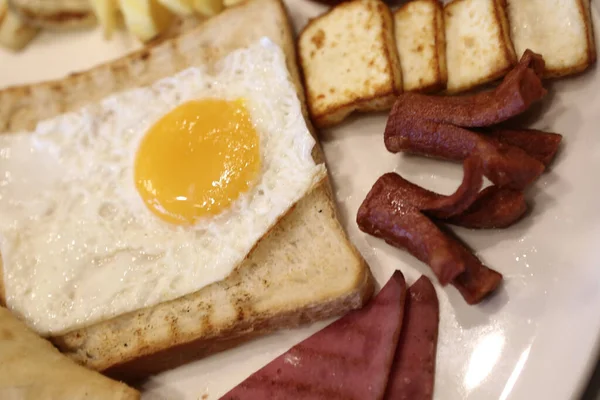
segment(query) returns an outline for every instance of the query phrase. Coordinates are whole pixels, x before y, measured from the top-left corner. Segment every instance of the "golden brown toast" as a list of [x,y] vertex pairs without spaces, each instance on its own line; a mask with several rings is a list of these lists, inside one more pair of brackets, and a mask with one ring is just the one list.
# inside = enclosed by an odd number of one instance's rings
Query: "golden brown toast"
[[390,109],[397,94],[402,92],[402,76],[395,43],[392,14],[388,7],[380,0],[355,0],[342,3],[310,22],[301,33],[298,42],[299,56],[307,92],[307,100],[313,122],[320,127],[332,126],[340,122],[354,111],[378,111]]

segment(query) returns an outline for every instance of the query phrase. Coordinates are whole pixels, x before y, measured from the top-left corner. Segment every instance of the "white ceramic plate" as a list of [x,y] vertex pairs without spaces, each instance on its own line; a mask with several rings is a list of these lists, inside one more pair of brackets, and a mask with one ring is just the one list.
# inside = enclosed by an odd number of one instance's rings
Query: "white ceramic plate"
[[[598,197],[600,193],[600,79],[595,67],[581,76],[560,81],[550,85],[550,94],[528,119],[535,127],[564,134],[563,146],[550,172],[544,175],[526,195],[534,206],[532,213],[524,220],[508,230],[474,231],[455,229],[488,265],[504,274],[504,285],[490,300],[476,307],[467,306],[455,290],[438,288],[441,307],[441,321],[437,362],[435,399],[496,399],[505,400],[552,399],[561,400],[578,397],[595,362],[600,331],[600,215]],[[369,263],[378,281],[384,283],[395,269],[402,270],[410,284],[421,274],[432,276],[428,268],[407,254],[359,232],[354,222],[357,209],[370,187],[382,173],[394,171],[423,186],[443,193],[453,192],[462,176],[462,167],[455,164],[387,153],[383,144],[383,131],[386,115],[357,115],[341,126],[323,133],[322,138],[344,223],[352,239]],[[321,323],[302,329],[276,333],[240,347],[153,377],[145,386],[144,399],[216,399],[257,369],[326,324]],[[102,41],[100,31],[64,34],[42,34],[23,54],[15,55],[0,51],[0,87],[52,78],[120,56],[138,45],[124,33],[109,42]],[[296,30],[300,29],[308,19],[323,11],[324,7],[305,0],[288,0]],[[600,27],[600,1],[593,0],[595,26]]]

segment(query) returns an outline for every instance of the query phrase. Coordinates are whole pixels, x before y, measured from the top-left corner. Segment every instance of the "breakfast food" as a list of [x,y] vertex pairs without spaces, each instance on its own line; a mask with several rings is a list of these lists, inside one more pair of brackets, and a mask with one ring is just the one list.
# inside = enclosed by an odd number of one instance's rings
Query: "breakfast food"
[[96,20],[90,0],[10,0],[11,8],[30,24],[36,27],[57,30],[61,30],[93,26],[96,22]]
[[163,5],[155,0],[118,0],[123,17],[128,30],[142,42],[146,42],[156,37],[168,27],[172,23],[173,15]]
[[93,8],[95,14],[103,30],[104,36],[106,39],[110,39],[117,26],[118,14],[118,5],[117,0],[91,0],[91,4]]
[[309,22],[298,38],[299,59],[303,70],[309,108],[312,120],[319,127],[331,126],[340,122],[354,111],[369,111],[386,110],[390,108],[397,94],[402,91],[402,77],[394,37],[393,19],[389,8],[380,0],[356,0],[340,4],[325,14]]
[[547,168],[555,157],[562,139],[562,135],[533,129],[519,129],[496,128],[483,131],[488,136],[494,138],[503,143],[520,148],[530,156],[542,163]]
[[409,287],[406,299],[404,318],[401,332],[396,351],[384,400],[396,400],[400,399],[413,400],[432,400],[434,391],[434,381],[439,322],[439,304],[436,292],[430,280],[425,276],[421,276],[414,284]]
[[444,222],[454,225],[460,226],[472,229],[484,229],[507,228],[520,220],[526,212],[528,208],[523,192],[518,190],[493,185],[487,187],[480,192],[469,208],[462,213],[444,219]]
[[[8,212],[0,220],[7,305],[41,334],[54,336],[195,292],[230,275],[255,245],[291,207],[325,178],[324,164],[316,164],[311,156],[315,142],[302,119],[294,85],[288,80],[284,55],[267,39],[235,52],[222,59],[216,74],[204,74],[200,68],[187,69],[147,87],[116,94],[86,108],[45,120],[35,131],[0,136],[0,148],[3,153],[2,174],[12,178],[0,188],[0,207]],[[27,184],[31,170],[45,170],[43,184]]]
[[517,60],[510,36],[503,0],[455,0],[444,7],[444,16],[446,40],[446,56],[448,72],[447,92],[452,93],[466,91],[484,83],[490,82],[503,76],[516,64]]
[[546,93],[540,77],[544,69],[544,63],[543,58],[528,50],[523,56],[517,66],[510,71],[499,86],[493,90],[465,96],[429,96],[412,93],[406,93],[399,96],[402,101],[396,101],[390,115],[391,119],[387,126],[392,128],[396,113],[401,112],[408,114],[412,113],[425,119],[437,122],[446,122],[453,125],[464,127],[484,127],[500,123],[524,112],[535,102],[541,99]]
[[[520,190],[526,187],[538,178],[544,170],[544,164],[529,155],[521,148],[460,127],[479,127],[501,122],[526,110],[532,103],[541,99],[546,93],[539,76],[543,70],[543,61],[539,56],[527,50],[518,66],[513,69],[495,90],[465,97],[434,97],[412,94],[403,94],[395,104],[388,120],[384,136],[387,149],[392,152],[404,151],[451,160],[461,161],[468,157],[475,155],[482,159],[485,176],[496,185]],[[439,140],[430,140],[434,136]]]
[[436,0],[414,0],[407,3],[394,12],[395,38],[401,66],[404,91],[433,92],[440,91],[446,87],[447,78],[445,33],[443,17],[443,6]]
[[[544,68],[543,58],[527,49],[519,63],[495,90],[470,96],[452,97],[439,97],[405,93],[399,96],[389,116],[384,135],[385,147],[392,152],[406,152],[463,162],[464,172],[463,182],[453,195],[444,196],[431,192],[404,179],[396,173],[388,173],[379,178],[368,193],[357,213],[357,224],[362,231],[385,240],[389,244],[406,250],[431,267],[442,285],[453,284],[469,304],[476,304],[495,289],[503,277],[487,267],[451,234],[439,226],[441,222],[481,229],[492,228],[506,228],[522,218],[528,208],[522,192],[542,174],[555,155],[562,138],[560,135],[532,130],[511,130],[486,126],[504,121],[523,112],[534,102],[542,98],[547,93],[541,84],[540,76]],[[483,174],[494,184],[481,191]],[[488,128],[478,132],[466,129],[470,127]]]
[[[373,289],[371,275],[364,261],[348,241],[335,216],[335,211],[327,183],[322,181],[314,190],[303,197],[296,205],[255,247],[233,273],[221,280],[189,295],[126,314],[52,338],[59,348],[80,363],[97,370],[128,377],[144,375],[175,366],[219,348],[236,343],[242,338],[271,330],[325,318],[359,307],[369,298]],[[10,88],[0,92],[1,128],[15,131],[33,128],[38,120],[49,119],[61,112],[74,111],[87,104],[87,112],[97,112],[101,107],[89,105],[114,92],[150,84],[161,78],[174,75],[193,65],[208,71],[219,71],[218,62],[230,55],[239,61],[250,55],[242,51],[266,36],[275,43],[267,46],[272,57],[266,59],[277,73],[268,79],[279,79],[277,86],[303,99],[294,63],[294,48],[286,15],[281,3],[274,0],[256,0],[224,12],[192,32],[84,73],[71,76],[60,82],[50,82],[27,87]],[[291,98],[277,106],[287,108],[287,118],[294,118],[294,126],[302,125],[304,120],[302,103]],[[312,154],[317,164],[322,159],[318,149],[314,148]],[[135,113],[145,113],[157,108],[141,107]],[[161,83],[168,89],[175,81],[167,79]],[[265,21],[259,26],[246,23],[253,20]],[[53,98],[52,108],[47,106],[48,94]],[[141,129],[138,121],[131,128]],[[277,50],[278,46],[283,50],[285,57]],[[147,89],[130,93],[145,93]],[[264,123],[274,122],[268,118]],[[174,98],[167,96],[163,101]]]
[[27,25],[23,19],[16,14],[13,10],[9,8],[7,0],[0,0],[0,45],[13,50],[19,50],[26,46],[36,35],[39,29]]
[[406,250],[423,262],[429,265],[442,285],[452,284],[457,288],[468,304],[476,304],[497,288],[503,278],[500,274],[486,267],[455,238],[447,234],[427,214],[432,214],[439,218],[446,218],[461,214],[472,204],[482,183],[482,172],[480,162],[473,158],[465,160],[463,182],[454,194],[445,196],[430,192],[406,180],[396,173],[385,174],[376,181],[358,210],[356,221],[360,229],[364,232],[383,239],[389,244]]
[[382,398],[385,392],[390,369],[400,333],[403,328],[403,316],[405,312],[406,286],[402,272],[396,271],[379,293],[362,309],[351,312],[292,348],[253,374],[221,398],[223,400],[266,399],[329,399],[333,398],[370,400]]
[[531,0],[527,1],[509,0],[507,8],[512,38],[517,55],[521,55],[528,48],[542,55],[546,63],[544,77],[558,77],[581,72],[596,61],[596,47],[594,37],[589,0]]
[[101,400],[135,400],[141,398],[138,392],[122,383],[113,381],[98,373],[79,366],[67,357],[59,353],[57,349],[53,347],[51,343],[41,338],[28,328],[24,323],[13,316],[7,309],[0,307],[0,398],[5,399],[78,399]]

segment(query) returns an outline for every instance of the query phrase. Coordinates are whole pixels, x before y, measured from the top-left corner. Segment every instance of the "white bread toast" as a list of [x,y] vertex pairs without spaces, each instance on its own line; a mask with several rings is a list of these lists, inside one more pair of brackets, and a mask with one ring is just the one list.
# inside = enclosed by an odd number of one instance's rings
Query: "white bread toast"
[[302,67],[307,94],[307,101],[313,122],[320,127],[331,126],[338,123],[354,111],[376,111],[390,108],[397,94],[402,91],[401,71],[393,34],[393,22],[391,12],[385,4],[378,0],[356,0],[339,4],[328,12],[309,22],[299,36],[298,45],[300,63]]
[[445,34],[443,16],[443,6],[436,0],[412,0],[404,5],[394,12],[395,35],[402,73],[403,91],[433,92],[445,89],[447,80]]
[[60,30],[87,27],[94,25],[96,22],[96,18],[89,0],[9,0],[10,7],[22,18],[32,25],[41,28]]
[[[348,240],[336,217],[336,211],[328,183],[325,182],[299,202],[252,251],[242,265],[226,279],[182,298],[125,315],[50,339],[65,353],[82,365],[120,377],[135,378],[171,368],[198,357],[233,345],[247,337],[281,328],[291,327],[341,314],[363,305],[373,293],[373,279],[365,262]],[[113,92],[148,84],[192,65],[203,65],[209,67],[234,49],[247,46],[265,35],[284,49],[291,78],[296,85],[301,102],[304,97],[295,63],[295,51],[291,28],[283,4],[278,0],[255,0],[231,8],[188,33],[86,72],[73,75],[61,81],[11,88],[0,91],[0,131],[32,128],[38,121],[100,99]],[[323,156],[316,147],[313,155],[317,161]]]
[[444,13],[446,40],[446,57],[448,72],[448,78],[447,89],[448,93],[455,93],[469,90],[479,85],[493,81],[505,75],[518,61],[511,41],[505,7],[505,0],[455,0],[445,6]]
[[526,49],[530,49],[537,53],[542,54],[546,65],[544,73],[544,77],[559,77],[581,72],[596,61],[596,48],[590,10],[590,0],[509,0],[507,9],[511,31],[512,40],[518,56],[522,55]]
[[27,328],[25,324],[13,316],[7,309],[0,307],[0,399],[32,399],[55,400],[71,399],[84,400],[135,400],[141,398],[138,392],[122,383],[113,381],[94,371],[89,370],[78,365],[62,354],[49,342],[41,338]]

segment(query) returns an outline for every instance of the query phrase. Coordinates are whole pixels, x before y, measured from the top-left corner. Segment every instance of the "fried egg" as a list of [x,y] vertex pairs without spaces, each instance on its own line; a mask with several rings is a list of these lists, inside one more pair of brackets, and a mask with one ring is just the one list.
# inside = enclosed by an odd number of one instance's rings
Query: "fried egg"
[[325,165],[315,163],[311,154],[316,143],[308,130],[280,48],[265,38],[256,44],[229,54],[210,73],[204,68],[190,68],[147,87],[119,93],[81,109],[40,123],[34,131],[0,135],[0,253],[2,258],[7,305],[42,335],[55,335],[188,294],[227,277],[277,221],[325,176]]

